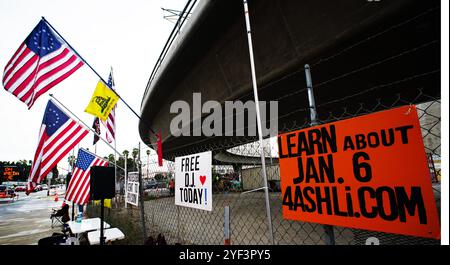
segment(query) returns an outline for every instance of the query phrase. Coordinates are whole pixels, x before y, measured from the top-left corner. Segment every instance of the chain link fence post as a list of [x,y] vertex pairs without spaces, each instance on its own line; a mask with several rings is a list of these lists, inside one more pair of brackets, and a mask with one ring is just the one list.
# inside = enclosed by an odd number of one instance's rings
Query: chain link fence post
[[[319,124],[317,117],[317,111],[315,101],[311,75],[310,68],[311,67],[307,64],[304,66],[305,70],[306,82],[308,94],[310,117],[311,121],[310,126],[320,125]],[[325,244],[328,245],[335,245],[335,239],[333,226],[329,225],[323,225],[323,227],[325,234]]]
[[139,181],[139,201],[140,213],[142,230],[143,240],[144,245],[147,239],[147,234],[145,222],[146,216],[145,217],[144,202],[144,193],[143,189],[142,172],[142,165],[140,157],[141,152],[140,143],[139,144],[139,153],[137,163],[138,161],[138,165],[139,173],[138,171]]

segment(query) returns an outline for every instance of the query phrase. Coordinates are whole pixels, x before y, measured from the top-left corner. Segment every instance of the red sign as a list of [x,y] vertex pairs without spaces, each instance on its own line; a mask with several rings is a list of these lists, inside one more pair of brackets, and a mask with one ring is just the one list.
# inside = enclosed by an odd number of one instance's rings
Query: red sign
[[409,235],[433,238],[440,238],[440,228],[436,204],[431,185],[431,179],[421,133],[417,112],[413,105],[380,112],[279,135],[278,140],[280,159],[280,169],[283,204],[283,217],[287,219]]

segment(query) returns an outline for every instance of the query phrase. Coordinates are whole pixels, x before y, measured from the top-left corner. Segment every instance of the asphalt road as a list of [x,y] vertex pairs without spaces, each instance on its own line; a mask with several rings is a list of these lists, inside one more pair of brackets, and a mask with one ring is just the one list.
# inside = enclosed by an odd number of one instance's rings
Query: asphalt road
[[50,215],[52,211],[52,208],[60,208],[62,204],[63,192],[58,190],[59,200],[55,202],[55,196],[47,196],[47,190],[32,193],[28,196],[23,192],[19,192],[19,199],[12,202],[0,201],[0,245],[36,245],[39,239],[45,237],[50,236],[54,232],[58,232],[62,229],[59,227],[51,228],[51,222]]

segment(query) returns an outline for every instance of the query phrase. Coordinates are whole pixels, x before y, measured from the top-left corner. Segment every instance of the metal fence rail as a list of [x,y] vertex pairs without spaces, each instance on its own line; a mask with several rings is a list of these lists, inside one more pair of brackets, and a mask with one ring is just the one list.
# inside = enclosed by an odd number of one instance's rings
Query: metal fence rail
[[[174,205],[174,197],[170,195],[168,188],[168,179],[174,176],[174,161],[164,161],[164,168],[158,167],[156,158],[152,158],[142,165],[144,179],[160,174],[161,179],[157,188],[146,188],[144,205],[147,234],[156,239],[159,233],[164,236],[168,244],[224,244],[224,210],[227,205],[230,210],[231,244],[270,244],[267,231],[264,195],[263,190],[248,192],[263,187],[260,164],[256,164],[239,167],[230,165],[213,165],[213,212],[208,212]],[[267,161],[268,187],[270,188],[270,204],[272,216],[274,244],[325,245],[325,234],[322,225],[312,223],[284,220],[282,216],[281,205],[282,201],[279,183],[278,148],[275,140],[266,139],[264,148]],[[426,101],[405,100],[399,94],[396,100],[387,101],[380,98],[374,100],[373,105],[362,104],[356,111],[351,112],[347,109],[338,110],[321,119],[321,124],[358,116],[403,105],[416,105],[421,126],[425,149],[436,162],[440,162],[440,99],[426,96],[421,89],[417,89],[417,97]],[[367,238],[376,237],[381,244],[440,244],[437,240],[340,227],[334,227],[334,231],[336,244],[366,244]],[[140,215],[137,207],[129,205],[127,209],[123,209],[123,201],[116,204],[106,215],[109,222],[126,232],[129,244],[141,244],[143,240],[139,225]],[[200,148],[194,152],[227,150],[232,153],[259,157],[259,142],[249,139],[237,146],[230,148],[226,145],[211,146]],[[440,213],[440,177],[439,164],[435,164],[437,177],[433,179],[430,172],[437,206]],[[306,120],[305,123],[282,124],[281,131],[290,131],[305,128],[309,126]],[[90,206],[88,213],[96,215],[95,206]],[[370,98],[370,91],[366,91],[366,95]],[[188,155],[187,152],[176,156]]]
[[[266,211],[261,170],[261,163],[256,162],[239,166],[239,162],[213,166],[213,208],[211,212],[176,206],[173,197],[167,188],[168,180],[174,176],[174,161],[164,160],[164,167],[158,167],[156,156],[150,159],[142,156],[143,166],[144,186],[146,178],[158,175],[160,186],[145,189],[144,210],[145,214],[146,232],[140,231],[140,213],[137,208],[131,205],[124,209],[122,201],[114,206],[107,215],[108,222],[124,231],[129,244],[140,244],[148,239],[141,236],[147,234],[155,240],[159,235],[164,236],[168,244],[224,244],[224,213],[226,208],[230,208],[230,243],[235,245],[248,244],[271,244],[268,232]],[[420,73],[415,73],[408,76],[399,74],[399,79],[386,83],[360,88],[354,83],[353,93],[324,102],[316,102],[319,114],[318,123],[324,124],[407,105],[416,105],[418,112],[425,150],[429,157],[430,173],[437,207],[440,214],[440,197],[441,121],[441,102],[437,87],[420,87],[422,77],[439,79],[440,69],[429,66]],[[326,243],[327,236],[322,225],[313,223],[285,220],[282,216],[282,200],[280,188],[280,177],[278,161],[278,147],[275,139],[265,139],[264,146],[269,193],[269,201],[272,220],[274,244],[322,245]],[[343,245],[366,244],[367,238],[377,238],[380,244],[440,244],[438,240],[369,231],[334,226],[334,243]],[[253,137],[238,137],[213,144],[206,144],[203,139],[197,142],[189,143],[189,147],[170,158],[208,151],[215,153],[227,151],[234,154],[260,158],[260,143]],[[377,61],[361,61],[348,71],[313,85],[318,90],[336,81],[353,76],[407,56],[411,56],[423,49],[438,48],[440,40],[425,40],[420,46],[412,47]],[[297,117],[309,117],[309,108],[294,108],[277,119],[287,121],[277,125],[280,133],[309,128],[311,121],[307,118],[301,120]],[[437,10],[430,10],[381,32],[376,33],[328,57],[320,59],[310,65],[315,68],[324,63],[332,63],[334,59],[373,39],[398,29],[423,15]],[[287,105],[292,99],[307,100],[308,96],[305,84],[298,84],[299,90],[287,91],[280,89],[278,98],[271,99]],[[152,81],[173,40],[177,34],[177,24],[156,64],[149,81]],[[296,76],[305,69],[298,70],[260,87],[258,91],[263,91],[278,82],[290,81],[295,82]],[[183,12],[189,13],[196,1],[190,1]],[[96,215],[96,207],[91,205],[88,214]],[[248,98],[249,93],[235,100]],[[405,168],[410,165],[398,165]],[[303,113],[308,115],[297,115]]]

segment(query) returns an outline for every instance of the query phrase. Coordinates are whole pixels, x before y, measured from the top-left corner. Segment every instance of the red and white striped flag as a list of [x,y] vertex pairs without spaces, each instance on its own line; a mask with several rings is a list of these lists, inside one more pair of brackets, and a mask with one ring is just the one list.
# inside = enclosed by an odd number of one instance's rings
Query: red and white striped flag
[[39,184],[57,164],[65,156],[90,132],[84,127],[73,120],[56,105],[54,104],[52,100],[49,100],[45,112],[39,135],[38,145],[30,171],[30,175],[28,181],[27,193],[31,192],[36,186],[38,182]]
[[27,105],[30,109],[38,97],[71,75],[83,65],[83,61],[72,51],[64,41],[58,38],[43,19],[42,19],[21,45],[7,64],[4,70],[3,80],[3,85],[5,89]]
[[[111,143],[116,140],[115,139],[116,128],[115,127],[115,114],[116,106],[114,106],[114,107],[111,111],[106,121],[103,121],[102,119],[102,123],[105,127],[107,129],[106,134],[106,138],[109,143]],[[115,86],[112,73],[112,69],[111,71],[108,80],[108,86],[113,89],[115,89],[114,85]]]
[[90,194],[90,168],[93,166],[107,166],[108,162],[85,150],[81,148],[78,152],[77,162],[72,173],[72,176],[68,187],[66,191],[65,199],[72,202],[77,204],[82,205],[86,204],[89,200]]

